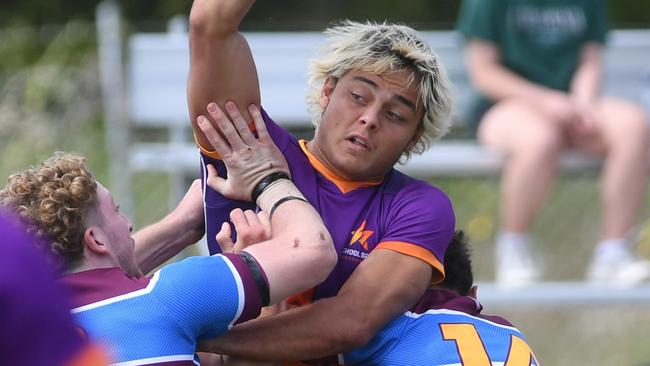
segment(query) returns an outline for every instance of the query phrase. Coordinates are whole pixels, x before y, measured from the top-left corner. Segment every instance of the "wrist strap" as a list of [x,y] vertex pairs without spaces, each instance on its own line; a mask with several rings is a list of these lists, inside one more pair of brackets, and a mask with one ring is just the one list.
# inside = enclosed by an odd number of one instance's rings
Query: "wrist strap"
[[291,200],[299,200],[309,204],[309,202],[305,199],[301,197],[293,196],[286,196],[275,202],[271,209],[269,213],[269,220],[272,218],[274,213],[279,206],[284,203]]
[[262,268],[260,267],[258,263],[253,256],[246,252],[243,251],[238,254],[246,264],[250,270],[254,281],[258,289],[260,295],[261,301],[263,307],[268,306],[270,301],[269,287],[268,282]]
[[253,204],[257,204],[257,200],[264,190],[270,186],[274,182],[281,179],[286,179],[290,180],[290,177],[286,173],[282,172],[276,172],[270,174],[263,178],[257,183],[252,192],[251,196]]

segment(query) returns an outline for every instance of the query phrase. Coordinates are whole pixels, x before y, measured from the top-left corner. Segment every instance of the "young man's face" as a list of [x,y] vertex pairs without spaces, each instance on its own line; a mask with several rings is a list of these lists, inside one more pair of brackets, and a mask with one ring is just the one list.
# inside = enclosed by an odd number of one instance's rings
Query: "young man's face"
[[310,151],[320,158],[325,165],[347,179],[354,180],[379,180],[397,161],[403,152],[411,149],[422,135],[418,128],[423,116],[423,108],[418,96],[417,82],[407,83],[412,73],[406,70],[377,75],[357,70],[350,70],[338,80],[328,79],[324,85],[321,97],[321,105],[324,109],[322,120],[310,145]]
[[132,228],[132,224],[129,219],[119,212],[119,207],[115,204],[111,192],[99,183],[97,185],[97,217],[98,225],[101,229],[104,242],[114,263],[131,276],[138,276],[140,272],[136,263],[134,248],[135,243],[131,235]]

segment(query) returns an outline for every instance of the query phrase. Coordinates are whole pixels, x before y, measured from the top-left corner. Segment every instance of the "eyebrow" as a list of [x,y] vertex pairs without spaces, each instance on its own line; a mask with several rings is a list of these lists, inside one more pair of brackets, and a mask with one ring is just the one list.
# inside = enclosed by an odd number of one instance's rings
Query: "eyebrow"
[[[396,94],[395,93],[394,98],[401,102],[415,112],[416,112],[416,108],[415,103],[408,98],[400,94]],[[353,79],[367,84],[373,88],[374,89],[378,89],[378,84],[371,80],[362,76],[354,76]]]

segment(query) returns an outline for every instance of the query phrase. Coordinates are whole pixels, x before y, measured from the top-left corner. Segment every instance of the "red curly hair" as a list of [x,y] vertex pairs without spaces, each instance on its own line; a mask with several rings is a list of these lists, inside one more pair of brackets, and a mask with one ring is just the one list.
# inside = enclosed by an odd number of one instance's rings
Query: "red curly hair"
[[0,191],[0,204],[16,212],[19,217],[27,226],[29,231],[38,237],[56,257],[58,266],[68,270],[83,259],[83,246],[82,239],[85,228],[84,218],[88,212],[97,202],[97,182],[86,166],[86,158],[78,155],[58,152],[40,165],[12,175],[8,179],[6,187]]

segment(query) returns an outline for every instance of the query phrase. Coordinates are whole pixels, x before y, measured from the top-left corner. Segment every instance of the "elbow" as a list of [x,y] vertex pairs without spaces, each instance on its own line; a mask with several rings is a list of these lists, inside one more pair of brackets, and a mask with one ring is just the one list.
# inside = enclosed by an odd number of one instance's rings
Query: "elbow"
[[189,18],[189,33],[191,38],[195,38],[203,36],[207,36],[214,37],[214,36],[231,34],[237,32],[241,20],[250,6],[239,8],[239,6],[234,7],[222,2],[215,4],[209,4],[205,2],[195,2],[191,10]]
[[316,278],[317,283],[323,282],[334,268],[338,260],[338,256],[335,249],[332,238],[327,230],[324,227],[318,234],[314,248],[314,252],[312,255],[313,269],[314,269],[313,273]]
[[468,68],[468,75],[471,82],[477,90],[483,93],[485,92],[486,86],[488,84],[485,79],[487,78],[485,76],[488,71],[486,66],[480,65],[474,65],[470,64]]
[[208,13],[209,10],[205,4],[200,2],[196,2],[193,6],[190,13],[189,20],[189,28],[190,36],[194,35],[198,35],[205,34],[209,28],[210,20],[211,20]]
[[300,253],[302,267],[306,275],[303,279],[305,288],[310,288],[324,281],[336,265],[338,258],[332,239],[328,231],[322,226],[314,236],[313,231],[308,235],[302,236],[302,240],[298,239],[294,236],[293,245],[293,249],[298,251],[294,253]]
[[375,333],[367,323],[356,320],[350,319],[350,321],[346,322],[345,331],[339,339],[340,343],[337,348],[347,350],[363,347],[364,346],[371,341]]

